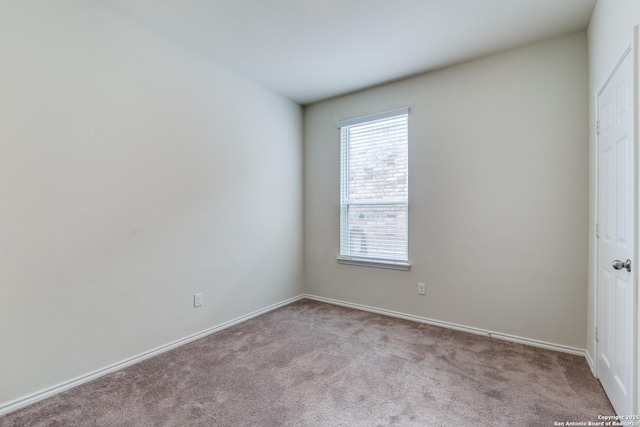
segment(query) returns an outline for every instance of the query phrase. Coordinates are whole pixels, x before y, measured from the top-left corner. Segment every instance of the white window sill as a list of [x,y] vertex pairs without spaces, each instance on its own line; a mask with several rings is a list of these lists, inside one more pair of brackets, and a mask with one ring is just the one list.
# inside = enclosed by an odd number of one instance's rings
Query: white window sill
[[354,258],[341,257],[337,257],[337,262],[341,264],[354,265],[369,267],[389,269],[406,271],[410,270],[410,264],[406,262],[402,262],[386,261],[366,259]]

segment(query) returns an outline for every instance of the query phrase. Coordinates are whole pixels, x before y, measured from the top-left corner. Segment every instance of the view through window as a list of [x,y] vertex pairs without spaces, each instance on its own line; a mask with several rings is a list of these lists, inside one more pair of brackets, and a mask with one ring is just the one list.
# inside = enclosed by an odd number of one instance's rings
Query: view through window
[[387,263],[408,263],[408,108],[340,122],[338,126],[341,130],[341,233],[340,258],[347,260],[358,260]]

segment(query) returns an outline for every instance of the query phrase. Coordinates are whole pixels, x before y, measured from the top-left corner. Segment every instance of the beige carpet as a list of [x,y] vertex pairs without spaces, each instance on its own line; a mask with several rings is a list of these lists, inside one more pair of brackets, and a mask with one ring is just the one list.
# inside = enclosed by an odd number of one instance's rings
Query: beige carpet
[[597,421],[598,415],[612,415],[613,411],[598,381],[592,376],[584,358],[311,301],[303,300],[78,387],[0,418],[0,426],[371,426],[553,426],[555,421]]

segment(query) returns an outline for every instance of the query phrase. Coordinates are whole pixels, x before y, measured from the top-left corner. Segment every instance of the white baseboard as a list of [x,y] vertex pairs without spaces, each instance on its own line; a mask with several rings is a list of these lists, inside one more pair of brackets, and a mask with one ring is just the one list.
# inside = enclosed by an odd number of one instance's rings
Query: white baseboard
[[239,317],[210,328],[137,355],[54,386],[5,403],[0,406],[0,416],[22,408],[49,397],[100,377],[115,371],[119,370],[193,341],[243,322],[268,312],[302,299],[302,294]]
[[507,341],[524,344],[547,349],[586,357],[586,351],[582,349],[517,336],[513,335],[495,332],[479,328],[472,327],[436,320],[414,315],[402,313],[390,310],[372,307],[308,294],[302,296],[308,299],[360,310],[389,316],[432,325],[495,338]]
[[597,373],[596,366],[594,360],[591,355],[588,351],[585,351],[585,357],[592,373],[594,376],[595,377],[597,378]]

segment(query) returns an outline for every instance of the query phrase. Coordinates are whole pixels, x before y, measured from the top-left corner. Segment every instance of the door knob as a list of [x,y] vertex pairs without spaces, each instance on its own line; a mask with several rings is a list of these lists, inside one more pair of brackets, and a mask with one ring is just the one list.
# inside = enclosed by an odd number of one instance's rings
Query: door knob
[[614,260],[612,263],[613,268],[617,270],[620,270],[624,268],[629,272],[631,271],[631,261],[632,260],[628,259],[624,262],[619,260]]

